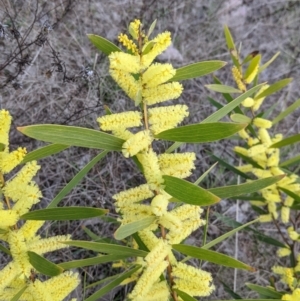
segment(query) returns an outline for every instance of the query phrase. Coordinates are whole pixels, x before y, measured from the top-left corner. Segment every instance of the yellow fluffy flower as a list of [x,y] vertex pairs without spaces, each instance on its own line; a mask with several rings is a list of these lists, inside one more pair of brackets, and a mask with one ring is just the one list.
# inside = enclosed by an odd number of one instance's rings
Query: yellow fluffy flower
[[131,157],[143,151],[146,151],[149,147],[151,145],[152,139],[150,135],[150,132],[146,130],[137,133],[128,139],[122,146],[122,152],[125,158]]
[[169,100],[176,99],[180,96],[183,90],[183,86],[178,82],[173,82],[171,83],[163,84],[157,87],[145,89],[142,94],[143,98],[143,99],[147,105],[152,105]]
[[183,119],[189,115],[188,108],[186,105],[175,105],[171,106],[168,106],[152,108],[148,110],[148,114],[150,127],[151,130],[155,135],[163,131],[174,128],[181,122],[183,121]]
[[117,130],[123,128],[123,129],[135,127],[138,127],[142,125],[141,121],[142,119],[142,115],[140,112],[136,111],[129,111],[125,112],[108,115],[106,115],[98,118],[97,120],[101,129],[104,131],[112,131]]

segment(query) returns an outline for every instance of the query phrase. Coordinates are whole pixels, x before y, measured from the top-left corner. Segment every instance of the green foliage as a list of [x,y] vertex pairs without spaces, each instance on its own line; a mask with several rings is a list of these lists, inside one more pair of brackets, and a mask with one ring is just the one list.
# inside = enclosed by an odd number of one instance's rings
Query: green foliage
[[[293,227],[287,227],[292,212],[298,221],[297,210],[300,210],[300,189],[297,175],[283,169],[300,162],[300,156],[296,156],[280,163],[280,148],[300,141],[300,133],[285,139],[272,136],[269,129],[300,107],[300,100],[296,101],[272,121],[263,119],[275,108],[275,104],[266,112],[258,111],[265,98],[281,90],[291,82],[291,78],[282,79],[268,86],[264,83],[258,84],[258,75],[274,61],[279,53],[275,54],[269,61],[260,66],[262,57],[257,50],[242,58],[228,27],[224,27],[225,40],[233,63],[233,78],[237,87],[224,84],[214,75],[212,84],[205,86],[226,101],[225,106],[219,98],[209,100],[218,110],[197,124],[178,126],[186,115],[182,105],[177,105],[178,113],[174,114],[170,106],[160,106],[161,102],[178,98],[183,88],[179,82],[213,73],[227,64],[222,61],[210,61],[198,62],[175,69],[169,64],[153,64],[153,59],[168,47],[171,42],[168,31],[151,39],[156,23],[156,19],[146,33],[139,20],[135,20],[127,27],[132,40],[126,34],[118,38],[126,51],[100,36],[89,34],[88,38],[95,47],[109,57],[111,76],[141,111],[113,113],[108,107],[104,108],[106,115],[98,119],[101,128],[112,133],[80,127],[56,125],[32,125],[18,128],[21,133],[38,140],[52,143],[26,155],[18,164],[24,164],[58,153],[71,146],[99,149],[104,150],[83,167],[50,203],[46,209],[36,210],[18,216],[18,220],[77,220],[101,217],[103,222],[112,222],[117,228],[113,237],[99,237],[93,229],[82,228],[92,241],[69,240],[60,242],[64,245],[99,253],[97,256],[55,264],[33,251],[26,251],[30,264],[38,272],[51,277],[59,276],[66,270],[113,262],[114,266],[125,271],[88,285],[88,288],[101,284],[105,285],[83,300],[96,301],[116,287],[133,281],[137,282],[127,299],[136,300],[135,295],[146,300],[154,297],[160,285],[160,294],[166,294],[166,300],[195,301],[194,296],[207,296],[211,288],[211,281],[200,277],[202,270],[186,263],[190,259],[196,259],[227,267],[254,272],[255,268],[232,257],[209,249],[242,230],[252,234],[256,239],[290,253],[293,282],[288,284],[293,294],[297,289],[298,270],[300,263],[294,251],[299,240],[296,223],[292,223]],[[117,193],[113,196],[116,215],[104,217],[108,209],[81,207],[56,207],[59,203],[87,174],[102,159],[107,155],[108,151],[121,152],[126,158],[131,157],[145,177],[144,184]],[[193,172],[196,155],[192,153],[171,153],[184,143],[206,143],[227,138],[238,133],[245,148],[237,148],[231,153],[251,166],[234,166],[213,153],[209,153],[211,158],[233,175],[243,178],[247,182],[222,187],[200,188],[199,183],[214,169],[215,163],[193,183],[183,179]],[[250,222],[242,224],[221,214],[214,213],[220,220],[232,229],[208,242],[209,207],[206,214],[206,225],[203,231],[203,243],[200,248],[183,243],[191,233],[205,223],[200,217],[201,207],[212,206],[224,199],[238,199],[249,202],[252,209],[261,216]],[[234,298],[246,301],[279,300],[286,294],[290,297],[291,293],[279,292],[272,288],[246,283],[248,288],[258,293],[261,299],[244,299],[227,285],[227,291]],[[274,223],[276,229],[287,228],[282,242],[249,226],[259,221],[269,221]],[[190,273],[194,276],[189,278],[191,287],[201,281],[202,289],[195,293],[195,288],[180,289],[180,279]],[[10,197],[6,196],[4,174],[0,163],[1,198],[10,211]],[[154,140],[174,141],[173,145],[165,151],[155,149]],[[1,226],[0,234],[4,237],[10,233],[20,233],[17,225]],[[19,300],[28,286],[26,285],[13,294],[11,300]],[[15,259],[16,253],[0,244],[0,250]],[[176,258],[179,252],[187,256],[181,262]],[[226,116],[236,123],[221,122]],[[5,145],[0,142],[0,152],[4,151]],[[154,109],[163,109],[156,112],[151,106],[158,104]],[[180,274],[180,265],[186,275]],[[281,209],[281,222],[277,215]],[[231,94],[241,94],[235,99]],[[163,130],[153,130],[161,125]],[[144,281],[151,281],[146,286]]]

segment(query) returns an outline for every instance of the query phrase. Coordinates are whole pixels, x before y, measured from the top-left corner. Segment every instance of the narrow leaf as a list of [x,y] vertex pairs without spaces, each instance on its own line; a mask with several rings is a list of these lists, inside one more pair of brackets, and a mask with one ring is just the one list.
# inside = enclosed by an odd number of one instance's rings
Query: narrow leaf
[[250,164],[254,167],[259,169],[263,169],[263,167],[261,166],[255,161],[253,159],[242,154],[237,151],[234,152],[246,162]]
[[45,146],[31,152],[27,154],[24,158],[21,163],[26,163],[35,160],[39,160],[52,155],[60,152],[64,150],[70,146],[59,144],[51,144],[46,146]]
[[148,252],[140,250],[132,249],[132,248],[114,244],[101,243],[82,241],[71,241],[67,242],[63,243],[65,244],[81,248],[92,250],[97,252],[106,253],[114,255],[128,255],[131,257],[145,257],[148,253]]
[[[223,118],[224,117],[230,112],[236,108],[237,113],[242,113],[242,112],[237,106],[244,100],[248,97],[249,97],[265,84],[263,83],[261,84],[256,86],[241,95],[237,98],[233,100],[225,106],[202,121],[201,124],[208,123],[216,122]],[[171,147],[166,150],[166,153],[170,153],[172,152],[180,146],[182,145],[182,142],[175,142]],[[249,126],[250,131],[253,130],[251,126]],[[225,95],[229,95],[231,98],[230,94],[222,94]]]
[[248,97],[249,97],[261,88],[264,84],[264,83],[261,84],[256,86],[252,88],[235,99],[233,100],[225,106],[202,121],[201,123],[207,123],[216,122],[220,120],[220,119],[224,117],[236,107],[243,101]]
[[108,210],[104,209],[88,207],[81,207],[67,207],[51,208],[32,211],[25,214],[20,217],[20,219],[25,220],[74,220],[87,219],[100,216],[108,212]]
[[26,289],[27,289],[28,285],[26,285],[22,287],[13,298],[10,299],[10,301],[18,301]]
[[220,109],[224,106],[223,105],[217,102],[217,101],[210,97],[208,97],[209,102],[218,109]]
[[178,127],[173,129],[167,130],[155,135],[156,138],[172,141],[191,143],[202,143],[214,141],[226,138],[236,133],[247,126],[247,124],[218,122],[213,123],[195,124],[184,126]]
[[104,256],[99,256],[91,258],[77,260],[66,262],[65,262],[58,264],[58,266],[65,270],[76,268],[80,268],[88,266],[96,265],[109,262],[112,262],[125,259],[129,257],[129,255],[102,255]]
[[242,91],[233,87],[225,85],[213,84],[209,84],[204,86],[211,90],[216,92],[225,93],[237,93],[241,94],[242,92]]
[[278,187],[279,189],[292,198],[298,203],[300,203],[300,196],[297,194],[287,189],[282,187]]
[[264,70],[277,58],[280,53],[281,52],[277,52],[273,57],[259,68],[258,73],[258,74],[262,72]]
[[108,40],[100,36],[93,34],[87,34],[87,35],[89,39],[96,48],[105,54],[108,55],[113,52],[119,52],[122,50],[114,44]]
[[235,47],[234,41],[232,37],[231,33],[227,25],[224,26],[224,31],[226,43],[229,51],[237,49]]
[[108,152],[109,151],[103,151],[94,158],[81,170],[76,174],[73,178],[57,195],[49,204],[46,208],[52,208],[56,207],[61,200],[76,186],[91,169],[104,157],[105,157]]
[[242,114],[238,114],[236,113],[231,115],[230,116],[230,117],[233,122],[244,123],[250,124],[251,123],[251,119],[247,116]]
[[270,177],[261,179],[246,183],[238,185],[227,186],[208,189],[208,191],[216,195],[222,199],[245,194],[250,193],[252,193],[258,191],[275,183],[281,180],[284,176],[285,175],[277,175],[279,176]]
[[[277,247],[285,247],[285,245],[281,242],[273,238],[263,234],[260,232],[250,227],[245,227],[244,230],[250,231],[254,234],[257,239],[265,243],[276,246]],[[214,214],[217,218],[221,220],[227,225],[234,228],[239,227],[244,225],[228,217],[222,215],[216,212]]]
[[149,37],[152,33],[156,25],[157,21],[157,19],[155,19],[150,26],[147,34],[148,39]]
[[34,269],[43,274],[49,276],[56,276],[62,273],[63,271],[63,269],[57,265],[49,261],[43,257],[34,252],[28,251],[27,253],[29,257],[29,261],[30,263],[34,268]]
[[296,164],[300,162],[300,155],[299,155],[295,157],[280,163],[279,167],[280,166],[281,167],[285,167],[285,168],[292,165]]
[[300,134],[297,134],[282,140],[270,146],[272,148],[279,148],[296,143],[300,141]]
[[208,153],[212,158],[216,160],[223,166],[230,170],[236,174],[241,176],[242,177],[246,179],[251,179],[251,177],[246,174],[242,172],[238,169],[236,168],[232,165],[226,162],[220,158],[213,154],[208,152]]
[[188,256],[202,260],[208,261],[216,264],[229,267],[234,268],[242,269],[254,272],[256,270],[252,267],[246,264],[231,257],[214,251],[208,250],[203,249],[198,247],[185,245],[181,244],[174,244],[176,245],[172,245],[172,248]]
[[197,299],[196,299],[184,292],[180,290],[176,289],[174,290],[180,298],[184,301],[197,301]]
[[118,228],[114,234],[115,239],[120,240],[121,240],[133,234],[146,228],[152,224],[153,224],[156,219],[156,217],[152,216],[150,216],[134,222],[128,224],[122,225]]
[[256,67],[258,71],[258,66],[260,62],[261,56],[259,53],[258,55],[257,55],[251,60],[247,69],[245,72],[244,77],[245,81],[247,82],[248,77],[251,76],[251,75],[254,71],[255,73]]
[[219,280],[223,286],[225,291],[235,299],[242,299],[242,297],[234,292],[226,283],[220,280]]
[[285,110],[278,115],[274,120],[273,118],[272,124],[274,125],[282,120],[287,116],[292,113],[297,109],[300,107],[300,99],[299,99],[296,101]]
[[223,235],[222,235],[208,243],[201,247],[201,249],[205,249],[207,250],[231,236],[237,232],[245,228],[246,227],[250,226],[250,225],[259,221],[259,218],[256,219],[245,224],[232,230],[228,232]]
[[247,287],[263,296],[271,298],[281,299],[284,293],[283,293],[276,291],[273,289],[261,286],[249,283],[245,283]]
[[121,274],[120,275],[119,277],[115,279],[111,282],[97,291],[89,297],[83,301],[96,301],[103,296],[109,292],[114,288],[119,285],[122,281],[130,277],[130,276],[141,268],[141,266],[137,266],[132,269],[128,271]]
[[194,183],[195,185],[199,185],[202,181],[210,172],[217,164],[219,162],[215,162],[212,166],[201,175]]
[[226,65],[226,62],[222,61],[205,61],[203,62],[199,62],[176,69],[176,73],[174,77],[169,80],[170,81],[179,81],[198,77],[206,75],[211,73],[221,68]]
[[172,196],[182,202],[189,204],[201,206],[206,206],[211,205],[217,203],[220,199],[218,197],[204,189],[191,183],[181,179],[174,177],[165,175],[163,176],[165,183],[164,181],[165,186],[164,190]]
[[264,97],[265,97],[274,93],[280,90],[287,85],[292,81],[292,78],[286,78],[271,85],[265,90],[258,95],[254,97],[256,98],[254,99],[258,99]]
[[71,146],[75,146],[91,148],[110,150],[121,150],[124,140],[123,140],[112,135],[95,130],[91,129],[71,126],[54,125],[48,124],[42,125],[34,125],[16,128],[25,135],[35,139],[43,141]]
[[11,254],[10,250],[5,247],[1,244],[0,245],[0,251],[1,251],[5,253],[10,256],[11,256]]

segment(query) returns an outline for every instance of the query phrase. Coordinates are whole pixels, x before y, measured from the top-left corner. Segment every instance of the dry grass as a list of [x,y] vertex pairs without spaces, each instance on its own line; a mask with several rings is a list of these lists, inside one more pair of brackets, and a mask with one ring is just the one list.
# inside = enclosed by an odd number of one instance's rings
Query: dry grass
[[[173,45],[161,59],[171,61],[176,67],[199,61],[216,59],[230,62],[222,32],[222,25],[227,23],[244,54],[259,50],[262,54],[264,63],[280,50],[281,54],[276,61],[262,76],[262,80],[273,82],[286,77],[294,77],[293,83],[282,92],[270,97],[267,108],[277,102],[273,115],[283,110],[299,97],[299,43],[300,1],[249,1],[245,0],[211,1],[189,0],[156,1],[117,0],[109,1],[41,1],[18,1],[0,0],[0,22],[9,36],[0,40],[0,108],[9,109],[14,118],[14,126],[41,123],[53,123],[83,126],[97,129],[96,118],[104,114],[104,104],[115,113],[130,109],[133,105],[109,77],[107,59],[96,51],[86,37],[87,32],[97,34],[116,42],[118,32],[125,32],[130,20],[140,18],[147,28],[154,19],[158,19],[156,33],[166,30],[172,31]],[[120,190],[137,185],[142,179],[133,162],[123,159],[118,153],[111,153],[89,173],[87,177],[63,200],[63,204],[105,207],[112,209],[111,196]],[[45,207],[76,173],[98,153],[94,150],[73,148],[51,158],[41,161],[42,168],[37,179],[45,197],[40,205]],[[270,266],[274,264],[273,249],[267,249],[247,234],[240,234],[238,244],[238,258],[256,267],[259,271],[253,274],[239,272],[235,288],[245,296],[250,294],[243,289],[245,280],[267,285]],[[204,86],[213,80],[208,76],[203,78],[184,82],[185,90],[180,102],[187,104],[191,110],[190,122],[199,121],[214,111],[207,100],[209,96],[222,101],[219,95],[208,91]],[[88,239],[81,227],[85,225],[101,237],[111,236],[114,227],[98,219],[89,222],[53,223],[47,227],[48,234],[73,233],[74,239]],[[198,153],[197,170],[194,179],[202,174],[212,163],[206,151],[211,151],[233,163],[231,143],[223,141],[207,145],[186,146]],[[238,206],[231,201],[222,201],[214,210],[245,222],[254,217],[246,203]],[[211,299],[225,299],[229,296],[218,283],[218,278],[232,286],[234,274],[232,270],[205,265],[213,272],[217,289]],[[227,185],[237,180],[227,171],[217,167],[204,183],[208,187]],[[112,273],[109,265],[86,268],[81,273],[89,284]],[[12,149],[22,144],[30,151],[42,144],[25,137],[13,130],[11,144]],[[278,128],[289,134],[299,132],[299,110]],[[219,221],[212,216],[208,239],[213,238],[229,230]],[[87,256],[86,252],[75,251],[70,253],[62,252],[52,259],[58,261]],[[9,62],[10,58],[21,49],[11,33],[13,26],[19,31],[25,50]],[[216,250],[234,256],[233,239],[221,244]],[[230,64],[216,74],[227,84],[231,85]],[[124,292],[117,297],[112,294],[100,300],[122,300]],[[48,40],[42,45],[37,37],[43,32]],[[195,234],[193,243],[200,245],[201,234]],[[87,70],[94,70],[94,78],[87,78]],[[295,148],[292,152],[300,150]]]

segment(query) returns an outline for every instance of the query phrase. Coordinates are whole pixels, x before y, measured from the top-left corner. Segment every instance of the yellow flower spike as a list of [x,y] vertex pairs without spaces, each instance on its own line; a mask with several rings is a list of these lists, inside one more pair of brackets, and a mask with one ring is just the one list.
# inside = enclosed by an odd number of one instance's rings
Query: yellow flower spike
[[71,235],[58,235],[52,237],[36,240],[30,243],[28,243],[28,248],[32,251],[37,253],[38,254],[42,255],[42,254],[50,252],[64,248],[68,248],[68,245],[67,245],[62,242],[70,241],[71,239]]
[[127,129],[123,129],[120,128],[112,130],[113,135],[124,140],[127,140],[133,136],[133,134],[129,131]]
[[171,33],[166,31],[166,32],[161,33],[155,38],[152,41],[155,43],[152,49],[146,54],[141,57],[141,60],[142,68],[145,69],[150,66],[150,65],[156,57],[168,48],[171,44]]
[[300,299],[300,288],[296,288],[292,293],[293,294],[284,294],[281,299],[281,300],[294,301],[299,301]]
[[181,290],[192,296],[209,296],[215,288],[214,285],[211,284],[212,280],[211,274],[207,272],[185,264],[186,263],[179,263],[173,267],[173,275],[175,278],[174,280],[175,284],[174,288]]
[[[9,182],[3,190],[5,196],[10,198],[16,203],[13,207],[13,208],[17,213],[19,216],[24,214],[28,212],[33,205],[39,202],[42,195],[40,191],[38,186],[33,182],[28,183],[30,184],[20,183],[18,187]],[[15,181],[13,179],[11,182]]]
[[0,300],[2,296],[2,293],[4,293],[5,289],[6,288],[10,285],[13,280],[21,273],[21,268],[15,263],[17,262],[10,262],[4,267],[0,270]]
[[252,146],[258,144],[259,142],[260,141],[256,138],[254,138],[250,137],[248,140],[248,146]]
[[204,225],[207,223],[199,218],[197,219],[193,219],[185,221],[182,224],[182,226],[179,232],[177,231],[170,230],[166,236],[167,239],[170,244],[176,244],[180,243],[185,239],[194,231],[198,229],[199,229],[199,227]]
[[265,144],[265,145],[269,147],[272,143],[272,141],[268,132],[265,128],[259,128],[258,133],[258,137],[260,138],[261,142]]
[[246,164],[248,165],[237,166],[236,168],[242,172],[247,173],[252,171],[253,170],[253,166],[250,164]]
[[278,166],[280,161],[279,150],[276,151],[278,152],[276,152],[269,157],[267,161],[267,166],[270,167]]
[[131,157],[139,153],[139,152],[146,151],[149,147],[151,145],[152,139],[148,130],[144,130],[137,133],[127,140],[122,146],[122,152],[125,158]]
[[171,246],[165,241],[161,238],[162,239],[159,239],[154,248],[149,252],[145,258],[145,260],[150,268],[153,268],[165,259],[168,254],[171,250]]
[[243,155],[248,157],[248,150],[245,148],[237,146],[235,146],[234,149],[234,151],[239,153]]
[[162,174],[167,175],[169,175],[180,178],[185,178],[191,175],[191,170],[196,168],[195,167],[194,162],[196,160],[196,156],[195,153],[179,153],[175,154],[163,154],[159,155],[159,164]]
[[292,197],[288,196],[287,197],[285,200],[284,205],[288,207],[292,206],[294,202],[294,199]]
[[246,91],[246,87],[242,80],[242,75],[241,73],[235,65],[232,69],[232,74],[233,78],[235,81],[238,87],[238,89],[244,92]]
[[[200,216],[203,211],[203,209],[198,206],[186,204],[176,208],[171,211],[173,216],[177,217],[183,222],[187,221],[188,220],[201,220]],[[203,220],[204,223],[205,225],[205,220]]]
[[259,220],[261,223],[270,222],[273,220],[272,217],[272,215],[270,214],[264,214],[259,216]]
[[276,203],[271,201],[267,200],[268,205],[268,209],[269,213],[270,213],[274,216],[278,215],[277,214],[277,208]]
[[7,152],[0,152],[0,171],[4,174],[8,173],[14,169],[23,159],[25,156],[27,152],[25,148],[23,148],[19,147],[18,149],[14,151],[9,153]]
[[169,290],[169,286],[167,285],[166,281],[162,281],[160,282],[154,283],[151,289],[148,293],[143,299],[142,301],[164,301],[169,300],[170,294]]
[[244,129],[243,129],[238,132],[238,133],[241,138],[245,140],[249,139],[250,137],[246,130]]
[[21,272],[26,275],[29,275],[32,267],[29,262],[29,258],[27,254],[28,249],[23,234],[21,230],[14,230],[9,232],[8,238],[8,242],[10,246],[10,251],[13,259],[16,265]]
[[259,145],[257,145],[253,146],[247,150],[247,153],[248,157],[253,157],[257,155],[265,152],[266,150],[266,146],[265,146],[261,144]]
[[247,97],[244,101],[243,100],[241,104],[244,105],[242,106],[249,108],[247,107],[252,107],[254,104],[254,99],[250,97]]
[[129,73],[120,70],[114,69],[110,69],[109,71],[114,80],[117,82],[122,89],[131,99],[135,101],[138,94],[140,90],[140,84],[139,80],[137,80]]
[[[144,218],[153,216],[153,214],[150,206],[141,204],[134,204],[124,208],[126,207],[120,207],[120,210],[116,210],[117,212],[121,211],[122,213],[122,218],[118,219],[123,225],[137,221],[138,221]],[[156,230],[158,226],[154,221],[147,229]]]
[[156,87],[161,84],[164,83],[173,77],[176,73],[176,71],[171,64],[166,64],[154,63],[143,73],[142,78],[142,83],[145,87],[146,88],[151,88]]
[[[290,238],[295,241],[299,238],[299,234],[295,231],[293,227],[291,226],[292,227],[288,227],[287,231]],[[284,207],[282,208],[286,208],[288,207]]]
[[19,216],[15,210],[11,210],[7,209],[8,210],[0,210],[0,214],[1,218],[0,223],[0,228],[4,230],[4,229],[8,229],[9,227],[13,226],[18,222]]
[[122,34],[122,32],[118,37],[119,42],[123,44],[123,46],[124,46],[135,55],[137,55],[139,54],[137,46],[126,34]]
[[174,128],[181,122],[183,121],[183,119],[189,115],[188,108],[186,105],[175,105],[173,106],[169,106],[152,108],[148,110],[148,115],[149,119],[148,120],[150,125],[150,129],[153,133],[155,135],[163,131]]
[[142,116],[141,112],[135,111],[129,111],[125,112],[108,115],[106,115],[98,118],[97,121],[99,123],[99,127],[104,131],[110,131],[127,128],[138,127],[142,125]]
[[258,98],[259,94],[260,94],[268,88],[269,88],[269,85],[265,84],[267,85],[263,85],[260,89],[256,94],[254,98],[254,103],[253,108],[252,106],[253,111],[257,111],[259,109],[263,102],[265,98],[266,97],[262,97]]
[[183,90],[183,86],[178,82],[170,82],[172,83],[163,84],[159,86],[152,88],[145,89],[142,93],[143,99],[147,105],[153,105],[157,103],[163,102],[165,101],[179,98]]
[[253,124],[258,127],[261,128],[263,128],[267,129],[272,127],[272,122],[266,119],[257,117],[253,120]]
[[159,194],[154,197],[151,202],[151,207],[153,214],[155,214],[157,216],[161,216],[167,212],[167,208],[169,203],[167,197],[161,194]]
[[57,276],[51,278],[43,283],[44,290],[52,297],[53,301],[59,301],[64,300],[65,296],[66,297],[79,285],[80,281],[79,274],[71,271],[67,271]]
[[182,228],[182,223],[180,219],[176,216],[174,216],[171,212],[167,212],[159,218],[159,224],[163,225],[166,228],[176,233],[180,233],[180,232]]
[[143,168],[144,175],[151,190],[159,190],[164,182],[159,166],[157,154],[151,149],[150,149],[146,152],[137,154],[137,157],[140,163],[142,164]]
[[140,60],[139,56],[137,56],[122,52],[113,52],[108,56],[110,63],[110,69],[117,70],[115,69],[130,73],[139,73],[141,69],[140,64]]
[[8,152],[9,140],[9,131],[12,119],[12,118],[10,114],[7,110],[2,109],[1,111],[0,109],[0,143],[4,144],[6,146],[5,151]]
[[142,26],[142,24],[140,20],[138,19],[133,20],[135,21],[130,22],[128,32],[129,30],[129,32],[134,39],[137,40],[139,36],[140,30]]
[[147,296],[152,289],[154,284],[156,283],[160,276],[168,266],[168,262],[166,261],[162,261],[155,266],[155,268],[151,268],[151,267],[146,268],[142,275],[138,280],[133,290],[127,297],[132,301],[143,301],[145,297],[146,296]]
[[23,225],[21,229],[22,229],[23,234],[24,238],[28,241],[28,240],[32,240],[36,234],[37,231],[42,227],[45,222],[46,221],[42,221],[28,220],[30,221],[26,221],[24,225]]
[[285,257],[290,255],[291,254],[291,250],[287,247],[285,248],[279,248],[277,251],[277,256],[280,257]]
[[148,184],[142,184],[142,185],[123,191],[119,192],[119,193],[112,196],[113,199],[117,201],[117,206],[121,206],[124,207],[133,203],[148,199],[154,196],[153,192],[150,189]]

